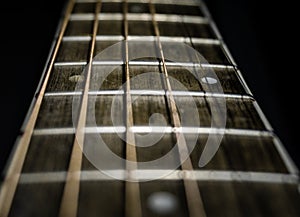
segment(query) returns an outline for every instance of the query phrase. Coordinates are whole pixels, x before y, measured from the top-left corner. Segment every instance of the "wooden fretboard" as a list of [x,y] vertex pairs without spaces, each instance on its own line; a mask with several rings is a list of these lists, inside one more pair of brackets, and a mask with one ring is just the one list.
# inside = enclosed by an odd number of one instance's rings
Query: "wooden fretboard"
[[[68,0],[42,78],[24,125],[23,133],[17,140],[1,184],[0,199],[0,217],[55,217],[98,216],[111,217],[115,216],[138,217],[144,216],[237,217],[245,216],[254,217],[296,217],[300,216],[300,203],[298,170],[269,124],[246,84],[238,67],[235,63],[202,1],[197,0]],[[81,150],[90,146],[98,134],[115,156],[135,163],[107,165],[102,172],[85,153]],[[172,161],[179,160],[181,164],[175,169],[162,165],[150,169],[141,167],[139,163],[152,161],[163,157],[174,148],[176,143],[178,148],[168,159]],[[217,152],[205,166],[199,166],[199,160],[211,136],[222,139]],[[215,127],[220,118],[212,118],[214,112],[210,105],[217,99],[223,99],[226,106],[226,129]],[[200,122],[199,126],[184,124],[183,116],[192,111],[188,98],[193,99]],[[197,62],[182,49],[172,49],[166,45],[180,43],[199,52],[208,62],[203,62],[201,58]],[[137,146],[141,137],[149,133],[159,134],[163,132],[162,138],[153,145],[146,147]],[[149,128],[149,121],[154,113],[166,121],[166,125],[159,125]],[[213,72],[217,79],[210,76],[198,78],[189,72],[196,69]],[[103,58],[97,59],[108,47],[120,43],[120,49]],[[184,57],[178,61],[169,61],[167,54],[173,53]],[[215,84],[222,89],[221,93],[207,87]],[[107,77],[103,78],[103,70],[114,69]],[[95,124],[91,124],[88,117],[94,111]],[[149,72],[159,74],[160,77],[152,76],[142,79]],[[190,149],[189,141],[196,137],[194,148]],[[98,80],[102,81],[101,88],[94,88]],[[130,53],[141,57],[132,60]],[[115,125],[112,116],[120,117]],[[152,51],[157,57],[144,55]],[[167,175],[151,179],[166,171]],[[183,161],[185,151],[191,152]],[[112,108],[118,98],[117,108]],[[108,176],[104,170],[117,177]],[[176,85],[175,79],[184,86]],[[182,110],[178,105],[186,105]],[[141,46],[134,47],[139,41]],[[135,77],[140,80],[132,82]]]

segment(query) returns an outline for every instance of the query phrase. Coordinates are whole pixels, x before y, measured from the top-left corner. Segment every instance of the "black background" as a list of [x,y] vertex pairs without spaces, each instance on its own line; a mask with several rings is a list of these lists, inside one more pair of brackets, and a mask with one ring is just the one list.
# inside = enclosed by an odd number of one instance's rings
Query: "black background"
[[[295,162],[300,166],[298,139],[299,110],[296,104],[298,100],[298,87],[300,83],[296,77],[299,51],[296,47],[298,40],[296,33],[297,26],[297,12],[292,9],[298,9],[287,0],[279,4],[274,1],[234,0],[207,0],[206,3],[223,37],[239,67],[246,81],[263,111]],[[44,67],[62,10],[64,0],[52,0],[50,1],[6,1],[5,5],[1,4],[1,69],[1,91],[1,124],[0,169],[2,170],[13,145],[30,104]]]

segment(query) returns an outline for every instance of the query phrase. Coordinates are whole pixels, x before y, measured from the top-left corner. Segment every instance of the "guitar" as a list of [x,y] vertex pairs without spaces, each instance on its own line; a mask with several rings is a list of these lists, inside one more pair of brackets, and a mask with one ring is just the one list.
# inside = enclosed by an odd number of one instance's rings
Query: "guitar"
[[240,71],[222,39],[203,2],[190,0],[146,1],[131,0],[125,1],[70,0],[67,4],[39,86],[23,130],[23,134],[18,138],[1,185],[0,200],[0,216],[166,216],[299,216],[299,181],[298,170],[268,122],[244,80]]

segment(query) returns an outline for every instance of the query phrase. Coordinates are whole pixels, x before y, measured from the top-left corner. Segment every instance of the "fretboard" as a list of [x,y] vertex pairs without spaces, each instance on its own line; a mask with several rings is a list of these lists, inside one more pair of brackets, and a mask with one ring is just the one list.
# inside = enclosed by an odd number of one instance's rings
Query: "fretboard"
[[300,216],[300,203],[298,170],[258,105],[203,2],[196,0],[124,0],[68,0],[44,72],[22,130],[23,134],[17,139],[1,185],[0,200],[0,216],[34,217],[119,216],[133,217],[150,216],[206,217],[263,216]]

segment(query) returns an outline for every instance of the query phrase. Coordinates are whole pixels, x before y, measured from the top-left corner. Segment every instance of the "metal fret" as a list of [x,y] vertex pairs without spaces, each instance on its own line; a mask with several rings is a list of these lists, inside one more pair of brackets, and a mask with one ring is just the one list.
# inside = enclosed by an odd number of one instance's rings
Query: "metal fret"
[[[186,23],[203,24],[207,24],[210,22],[205,18],[196,16],[186,15],[182,15],[162,14],[156,14],[157,18],[156,17],[157,21],[172,22],[182,22]],[[128,21],[151,21],[151,14],[145,14],[147,13],[139,14],[129,13],[127,14],[128,18]],[[70,18],[70,21],[92,21],[94,16],[90,13],[81,13],[79,14],[72,14]],[[98,19],[101,20],[122,20],[124,16],[120,13],[103,13],[98,15]]]
[[[172,91],[173,96],[183,96],[214,97],[220,97],[236,99],[246,99],[253,100],[255,99],[251,96],[247,95],[233,94],[226,94],[212,93],[199,91]],[[152,90],[146,89],[142,90],[138,89],[140,90],[130,90],[130,94],[133,95],[160,96],[168,95],[171,94],[167,91]],[[89,91],[88,95],[123,95],[125,91],[121,90],[106,90],[102,91]],[[48,92],[43,96],[47,97],[54,96],[76,96],[81,95],[81,92]]]
[[[200,181],[216,181],[221,182],[225,181],[228,182],[237,181],[265,183],[270,183],[289,184],[293,185],[298,184],[298,178],[296,175],[276,173],[258,172],[229,171],[197,170],[199,171],[182,170],[178,170],[172,171],[170,170],[167,176],[160,178],[163,180],[179,180],[188,179]],[[46,183],[57,182],[63,182],[66,177],[66,172],[46,172],[44,173],[23,173],[20,178],[20,184]],[[105,175],[105,174],[98,171],[81,171],[80,181],[93,181],[114,180],[113,178]],[[132,173],[136,179],[142,180],[140,181],[151,179],[151,177],[157,174],[163,174],[167,171],[157,170],[137,170]],[[111,172],[115,173],[117,177],[125,177],[125,171],[121,170],[115,170]]]
[[90,36],[64,36],[63,39],[63,41],[68,41],[66,42],[72,41],[72,42],[76,41],[74,42],[79,41],[88,41],[88,42],[90,41],[92,37]]
[[84,66],[88,63],[85,61],[81,61],[77,62],[73,61],[75,62],[57,62],[53,65],[56,66]]
[[89,13],[87,14],[72,14],[70,18],[70,21],[93,21],[94,17],[94,14]]
[[[198,6],[199,4],[198,0],[184,0],[186,1],[178,0],[163,0],[165,1],[157,0],[153,0],[152,3],[153,4],[158,4],[175,5],[185,5]],[[137,2],[138,2],[140,1],[132,0],[127,1],[131,3],[134,2],[132,3]],[[146,0],[142,0],[146,3],[149,1]]]
[[[146,126],[132,126],[129,130],[134,133],[150,133],[148,132],[157,133],[161,133],[161,131],[167,133],[182,132],[186,134],[198,134],[196,133],[205,134],[209,134],[214,133],[212,134],[224,133],[219,129],[215,128],[201,127],[168,127],[150,126],[152,127]],[[250,130],[240,129],[232,129],[228,128],[224,130],[226,135],[249,136],[262,136],[267,137],[274,136],[273,132],[267,131]],[[125,133],[126,129],[125,126],[102,126],[100,127],[86,127],[84,131],[86,133]],[[45,129],[38,129],[34,130],[33,135],[37,136],[44,135],[52,135],[71,134],[75,134],[75,128],[53,128]]]
[[[166,62],[166,66],[174,66],[193,67],[211,68],[228,69],[234,69],[234,67],[230,65],[214,64],[210,64],[202,63],[198,64],[185,62]],[[56,66],[84,66],[88,63],[83,61],[78,62],[74,61],[72,62],[57,62],[53,65]],[[156,66],[162,64],[157,61],[153,62],[149,61],[129,61],[129,65],[141,65],[152,66]],[[124,64],[123,61],[95,61],[94,60],[93,65],[120,65]]]
[[[199,38],[176,37],[160,36],[162,43],[163,41],[170,42],[168,41],[182,42],[189,43],[191,39],[194,43],[200,44],[204,44],[219,45],[220,43],[219,41],[215,39]],[[63,36],[63,41],[68,42],[73,42],[80,41],[78,42],[85,41],[90,41],[92,37],[88,36],[65,36],[64,38]],[[128,41],[155,41],[155,36],[137,36],[129,35],[127,38]],[[96,36],[96,41],[120,41],[124,39],[124,37],[122,36]]]

